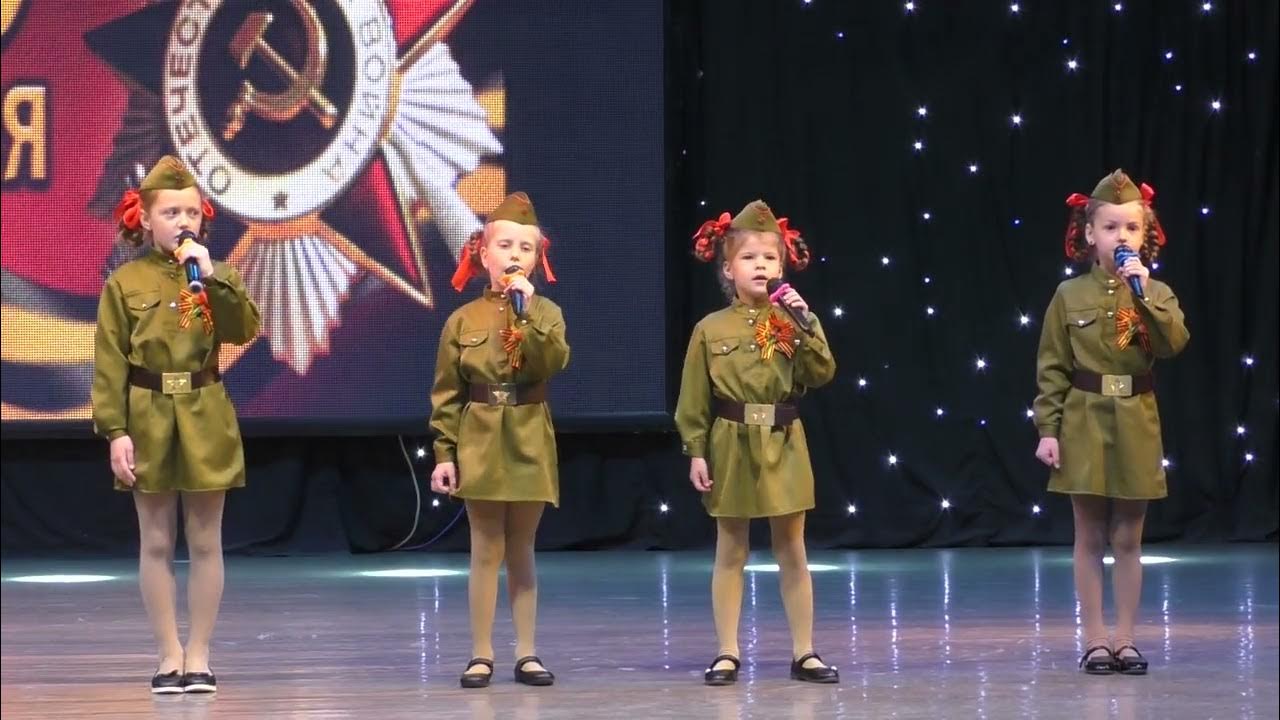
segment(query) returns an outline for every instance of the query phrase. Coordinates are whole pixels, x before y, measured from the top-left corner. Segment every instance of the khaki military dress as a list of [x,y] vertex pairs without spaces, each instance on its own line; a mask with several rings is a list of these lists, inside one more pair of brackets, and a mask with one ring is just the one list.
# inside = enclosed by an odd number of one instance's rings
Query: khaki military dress
[[[435,434],[434,451],[437,462],[456,462],[459,486],[457,497],[473,500],[546,502],[559,506],[557,450],[550,410],[545,402],[514,405],[471,402],[469,392],[471,385],[531,384],[545,382],[567,366],[570,354],[561,310],[554,302],[537,294],[531,299],[523,319],[516,320],[504,295],[486,288],[483,296],[457,309],[446,322],[440,338],[433,389],[430,425]],[[513,358],[504,343],[504,330],[519,329],[519,369],[512,368]]]
[[128,434],[134,443],[136,487],[130,488],[116,480],[116,489],[151,493],[169,491],[213,491],[244,486],[245,474],[242,442],[235,410],[221,381],[183,393],[171,394],[132,385],[128,379],[131,364],[156,374],[194,372],[217,366],[221,343],[242,344],[256,336],[260,320],[259,310],[247,294],[239,273],[232,266],[214,261],[214,275],[204,279],[213,319],[213,333],[207,334],[200,319],[180,328],[179,295],[187,286],[184,270],[169,256],[155,249],[117,269],[107,280],[100,298],[95,339],[95,367],[91,396],[95,431],[110,440]]
[[[1077,369],[1121,377],[1121,393],[1125,378],[1150,373],[1155,359],[1176,356],[1190,339],[1176,296],[1166,284],[1149,278],[1145,300],[1136,299],[1125,282],[1095,264],[1089,272],[1060,284],[1046,312],[1038,351],[1037,378],[1039,393],[1034,403],[1034,419],[1041,437],[1059,438],[1061,468],[1051,470],[1048,490],[1067,494],[1087,494],[1123,499],[1158,499],[1167,496],[1159,415],[1154,392],[1125,396],[1092,392],[1073,387],[1072,374]],[[1120,347],[1117,318],[1135,312],[1145,331],[1147,348],[1139,335],[1133,335],[1125,348]]]
[[695,326],[685,359],[675,420],[686,456],[706,458],[712,482],[711,491],[703,495],[703,503],[711,516],[747,518],[778,516],[814,508],[814,480],[803,427],[799,418],[784,427],[749,425],[718,417],[713,410],[713,397],[742,403],[771,404],[796,401],[809,388],[821,387],[835,376],[835,362],[817,317],[810,315],[815,336],[794,330],[794,357],[775,351],[769,359],[764,359],[756,337],[757,324],[771,313],[782,319],[785,312],[767,303],[752,306],[735,299],[731,306],[707,316]]

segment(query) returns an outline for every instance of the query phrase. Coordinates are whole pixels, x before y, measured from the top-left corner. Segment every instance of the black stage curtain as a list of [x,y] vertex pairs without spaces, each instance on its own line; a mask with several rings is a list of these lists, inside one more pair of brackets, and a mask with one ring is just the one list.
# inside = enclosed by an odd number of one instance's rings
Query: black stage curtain
[[[1063,543],[1072,536],[1069,504],[1044,492],[1046,473],[1032,457],[1037,434],[1024,414],[1034,395],[1034,356],[1043,310],[1066,269],[1061,251],[1067,193],[1089,191],[1100,175],[1121,166],[1159,190],[1155,203],[1170,238],[1155,274],[1172,284],[1186,311],[1193,341],[1181,357],[1158,365],[1158,389],[1169,470],[1170,498],[1151,506],[1148,540],[1274,540],[1277,532],[1277,286],[1280,193],[1277,70],[1280,6],[1273,2],[1189,3],[1035,3],[1014,13],[1008,3],[905,3],[746,0],[667,4],[668,366],[673,396],[689,328],[723,302],[709,269],[689,261],[688,238],[701,221],[762,196],[803,230],[820,260],[794,281],[821,315],[841,369],[834,384],[806,398],[803,411],[818,482],[818,507],[809,517],[809,536],[816,547]],[[407,461],[396,437],[252,438],[246,444],[251,486],[230,496],[226,524],[227,547],[247,552],[377,551],[406,539],[418,507],[407,467],[414,466],[424,493],[418,526],[405,545],[465,549],[466,527],[454,502],[433,507],[425,486],[431,459],[415,457],[426,438],[406,438]],[[563,505],[547,515],[539,540],[545,548],[692,547],[710,544],[714,529],[685,478],[687,467],[673,434],[564,434],[560,440]],[[129,498],[108,489],[105,445],[97,440],[5,439],[0,483],[4,553],[129,551],[137,540]]]

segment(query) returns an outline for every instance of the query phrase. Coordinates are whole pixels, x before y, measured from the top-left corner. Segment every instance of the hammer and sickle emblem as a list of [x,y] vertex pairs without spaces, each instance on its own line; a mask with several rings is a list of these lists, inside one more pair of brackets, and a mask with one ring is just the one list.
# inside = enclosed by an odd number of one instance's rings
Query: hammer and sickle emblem
[[291,0],[303,24],[306,42],[306,55],[301,70],[296,70],[273,48],[265,41],[264,34],[274,18],[270,12],[254,12],[247,17],[230,41],[228,49],[242,69],[247,69],[255,55],[260,55],[289,86],[280,93],[261,92],[247,79],[243,81],[238,97],[228,110],[227,121],[222,133],[223,140],[231,141],[242,129],[248,112],[281,124],[291,121],[305,108],[311,111],[325,129],[331,129],[338,117],[338,111],[320,90],[326,70],[327,58],[327,41],[317,13],[305,0]]

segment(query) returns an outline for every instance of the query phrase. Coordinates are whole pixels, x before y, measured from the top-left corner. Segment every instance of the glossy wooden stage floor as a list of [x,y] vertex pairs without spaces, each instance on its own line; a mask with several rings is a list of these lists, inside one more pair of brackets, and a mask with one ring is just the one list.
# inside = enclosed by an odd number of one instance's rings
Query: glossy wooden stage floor
[[[1148,677],[1088,677],[1075,670],[1079,646],[1069,549],[975,549],[813,553],[818,650],[842,672],[839,686],[803,685],[787,679],[789,642],[773,569],[759,566],[748,577],[742,624],[743,678],[736,687],[704,688],[700,672],[716,650],[709,609],[709,553],[549,553],[541,556],[540,654],[559,677],[555,688],[528,688],[512,682],[511,631],[504,600],[499,604],[497,682],[488,690],[461,690],[456,681],[469,652],[464,555],[420,553],[354,557],[229,558],[227,589],[212,658],[221,689],[216,697],[153,697],[146,691],[154,656],[130,561],[8,561],[4,562],[0,713],[4,720],[23,718],[498,718],[535,719],[770,718],[1277,718],[1278,683],[1277,547],[1271,545],[1147,547],[1148,564],[1139,644],[1153,664]],[[28,583],[19,578],[57,573],[105,574],[113,579],[77,584]]]

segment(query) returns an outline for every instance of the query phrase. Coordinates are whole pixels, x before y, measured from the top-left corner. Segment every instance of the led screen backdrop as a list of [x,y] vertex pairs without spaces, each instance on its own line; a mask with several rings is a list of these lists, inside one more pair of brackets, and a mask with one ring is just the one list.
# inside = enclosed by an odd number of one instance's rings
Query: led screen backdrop
[[553,384],[553,408],[561,419],[654,414],[663,411],[662,154],[662,3],[394,0],[173,0],[157,2],[4,1],[3,6],[3,418],[6,428],[88,420],[94,320],[102,280],[133,254],[115,243],[110,213],[119,197],[161,154],[176,153],[190,164],[218,212],[210,242],[214,256],[238,266],[263,313],[262,333],[251,345],[225,351],[221,361],[231,395],[251,431],[255,420],[312,423],[338,428],[372,424],[423,427],[440,328],[451,311],[480,292],[476,283],[460,296],[448,286],[461,244],[508,191],[529,191],[552,244],[551,261],[561,282],[539,288],[563,307],[573,352],[569,370]]

